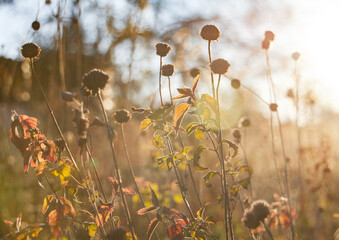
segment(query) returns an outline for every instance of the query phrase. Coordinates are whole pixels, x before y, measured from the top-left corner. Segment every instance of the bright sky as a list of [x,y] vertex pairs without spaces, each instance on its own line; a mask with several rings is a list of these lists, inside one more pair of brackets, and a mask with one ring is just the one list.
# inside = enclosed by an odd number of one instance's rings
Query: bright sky
[[[339,33],[338,29],[339,19],[339,0],[286,0],[282,1],[277,1],[277,4],[286,3],[292,7],[293,15],[293,19],[285,19],[289,24],[282,27],[275,22],[268,22],[258,27],[259,35],[263,35],[266,30],[272,30],[276,35],[276,39],[271,47],[272,57],[272,62],[277,53],[287,58],[290,63],[284,72],[273,73],[274,80],[283,86],[282,89],[286,89],[293,86],[293,62],[290,57],[291,53],[297,51],[301,53],[300,65],[302,80],[305,87],[312,88],[318,96],[319,104],[326,106],[333,110],[339,111],[339,96],[338,92],[339,88],[339,81],[337,71],[338,66],[337,61],[339,54]],[[34,0],[27,0],[25,1],[14,1],[15,5],[0,5],[0,29],[2,29],[2,34],[0,34],[0,55],[4,55],[11,58],[18,58],[20,46],[27,41],[31,41],[34,37],[33,32],[30,28],[31,22],[35,20],[37,12],[38,1]],[[209,1],[192,1],[192,11],[198,11],[199,6],[209,14],[214,11],[208,10],[207,6],[214,7],[221,3],[227,5],[230,1],[211,1],[211,4],[205,4]],[[39,19],[46,19],[51,13],[51,9],[45,6],[44,1],[40,1],[41,9],[39,15]],[[54,25],[48,25],[41,28],[40,35],[47,35],[55,31]],[[239,8],[246,7],[246,1],[238,1],[233,8]],[[289,103],[282,101],[282,109],[290,108]],[[258,89],[249,81],[245,82],[256,90]],[[262,91],[263,98],[268,99],[268,94]],[[87,22],[91,22],[91,17],[83,20]],[[221,12],[226,9],[221,7]],[[282,18],[281,23],[286,22]],[[56,0],[51,2],[55,4]]]

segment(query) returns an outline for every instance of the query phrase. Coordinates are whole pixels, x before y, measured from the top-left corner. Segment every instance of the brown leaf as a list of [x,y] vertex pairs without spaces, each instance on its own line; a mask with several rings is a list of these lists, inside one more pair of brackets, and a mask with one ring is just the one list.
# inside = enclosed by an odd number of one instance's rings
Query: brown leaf
[[180,224],[174,224],[176,225],[172,225],[168,227],[167,232],[170,240],[182,240],[184,239],[183,230],[183,226]]
[[199,74],[195,77],[193,85],[191,90],[194,95],[194,93],[200,78],[200,74]]
[[181,99],[182,98],[189,97],[185,94],[180,94],[172,98],[172,100]]
[[126,194],[128,194],[132,195],[136,193],[133,189],[129,188],[123,188],[123,192]]
[[95,221],[98,227],[99,226],[100,226],[106,222],[107,222],[108,219],[110,215],[113,211],[113,204],[101,204],[98,208],[99,216],[98,214],[95,218]]
[[45,214],[48,209],[49,205],[49,204],[51,201],[53,197],[52,195],[47,195],[44,199],[44,201],[42,209],[42,213]]

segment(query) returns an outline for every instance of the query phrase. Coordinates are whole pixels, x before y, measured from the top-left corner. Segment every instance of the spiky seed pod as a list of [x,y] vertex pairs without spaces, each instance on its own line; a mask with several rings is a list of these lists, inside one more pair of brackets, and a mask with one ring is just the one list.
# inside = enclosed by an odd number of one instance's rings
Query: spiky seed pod
[[265,39],[267,39],[269,41],[274,41],[275,36],[273,32],[271,31],[266,31],[265,34]]
[[241,134],[239,130],[238,129],[234,129],[232,132],[233,137],[236,139],[237,143],[240,143],[241,139]]
[[192,68],[190,71],[190,73],[191,77],[195,78],[197,75],[201,73],[200,69],[196,68]]
[[293,60],[297,61],[299,59],[300,55],[300,53],[299,52],[295,52],[291,55],[293,59]]
[[174,65],[170,64],[166,64],[162,66],[162,75],[165,76],[172,76],[174,72],[174,67],[175,69]]
[[270,41],[266,39],[265,38],[262,42],[262,49],[268,50],[270,46]]
[[213,73],[216,74],[225,74],[228,70],[228,69],[230,66],[230,64],[225,60],[221,58],[214,60],[210,65],[210,67]]
[[121,124],[124,123],[128,122],[130,120],[131,116],[130,112],[129,111],[125,109],[120,109],[122,110],[117,110],[112,116],[115,121]]
[[258,221],[263,221],[268,217],[270,213],[270,209],[271,209],[269,204],[264,200],[256,200],[258,201],[254,201],[251,206],[251,210],[255,216]]
[[83,85],[93,94],[96,94],[99,90],[100,89],[104,89],[108,81],[109,77],[104,71],[98,69],[94,69],[84,75],[82,81]]
[[241,220],[244,225],[250,229],[255,229],[260,225],[260,221],[256,218],[254,214],[251,210],[252,209],[246,209],[244,212],[244,214]]
[[170,52],[171,48],[167,43],[161,42],[159,43],[157,43],[156,46],[156,54],[162,57],[168,56],[166,55]]
[[232,79],[231,84],[231,86],[235,89],[239,89],[241,85],[241,84],[240,80],[236,79]]
[[206,25],[202,27],[200,31],[200,36],[205,40],[211,41],[215,41],[219,38],[221,34],[219,28],[217,26],[213,25]]
[[273,103],[269,105],[269,107],[272,112],[276,112],[278,108],[278,105],[275,103]]
[[40,28],[40,22],[36,20],[36,22],[35,20],[32,24],[32,28],[36,31],[38,31]]
[[33,43],[27,43],[23,45],[21,49],[21,54],[26,58],[32,58],[30,59],[36,58],[38,57],[41,51],[40,47],[37,44]]
[[110,231],[107,235],[107,239],[110,240],[126,240],[126,230],[124,228],[118,227],[120,228],[115,228]]
[[239,127],[249,127],[251,124],[250,119],[249,119],[245,117],[244,117],[240,119],[239,122]]

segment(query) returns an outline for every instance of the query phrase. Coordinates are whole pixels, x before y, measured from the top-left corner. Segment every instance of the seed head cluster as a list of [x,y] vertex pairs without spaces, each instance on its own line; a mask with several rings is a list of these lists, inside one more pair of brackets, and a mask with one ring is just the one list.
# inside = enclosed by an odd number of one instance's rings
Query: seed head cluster
[[95,95],[99,90],[100,89],[104,89],[108,81],[109,77],[106,73],[101,70],[97,69],[94,69],[84,75],[82,80],[82,84],[81,88],[86,88],[82,90],[83,95],[85,94],[89,94]]
[[192,68],[190,71],[190,73],[191,77],[195,78],[197,75],[201,73],[200,69],[196,68]]
[[129,121],[131,117],[131,115],[129,111],[125,109],[120,109],[122,110],[117,110],[112,116],[115,121],[121,124],[125,123]]
[[252,203],[250,208],[245,210],[243,217],[242,216],[242,221],[245,226],[251,229],[255,229],[259,226],[261,221],[263,221],[269,216],[271,208],[269,204],[266,201],[262,200],[257,200]]
[[164,76],[168,76],[168,77],[173,75],[174,71],[175,68],[173,64],[166,64],[162,66],[162,75]]
[[33,43],[27,43],[23,45],[21,49],[21,54],[26,58],[34,59],[38,57],[41,51],[40,47],[37,44]]
[[225,60],[221,58],[214,60],[210,65],[210,67],[213,73],[216,74],[221,74],[219,75],[225,74],[228,70],[228,69],[230,66],[230,64]]
[[156,46],[156,54],[162,57],[166,57],[169,52],[170,52],[171,48],[167,43],[161,42],[159,43],[157,43]]
[[263,49],[268,50],[270,46],[270,44],[273,40],[274,42],[275,37],[274,33],[271,31],[266,31],[265,33],[265,37],[263,41],[262,42],[262,47]]
[[206,25],[202,27],[200,31],[200,36],[205,40],[211,41],[215,41],[219,38],[221,34],[219,28],[217,26],[213,25]]

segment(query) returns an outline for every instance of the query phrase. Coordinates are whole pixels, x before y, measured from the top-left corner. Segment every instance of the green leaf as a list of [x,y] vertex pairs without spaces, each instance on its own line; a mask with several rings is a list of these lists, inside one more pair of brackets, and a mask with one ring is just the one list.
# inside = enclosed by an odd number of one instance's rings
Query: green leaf
[[143,131],[145,130],[151,125],[152,121],[153,120],[147,119],[145,119],[141,122],[140,126],[140,130]]
[[250,178],[247,178],[243,179],[238,181],[238,182],[243,188],[248,189],[248,187],[250,183]]
[[199,145],[195,151],[194,153],[193,160],[193,164],[196,170],[203,171],[209,169],[204,167],[203,167],[199,165],[200,155],[206,148],[204,145]]
[[195,134],[195,136],[197,139],[204,140],[203,134],[203,130],[199,129],[196,129]]
[[159,135],[155,136],[154,135],[153,141],[153,145],[159,148],[165,148],[165,145],[163,143],[162,137]]
[[217,171],[212,171],[214,170],[210,171],[203,176],[203,179],[207,187],[211,187],[212,186],[209,181],[213,177],[219,174]]

